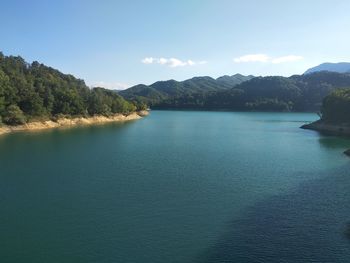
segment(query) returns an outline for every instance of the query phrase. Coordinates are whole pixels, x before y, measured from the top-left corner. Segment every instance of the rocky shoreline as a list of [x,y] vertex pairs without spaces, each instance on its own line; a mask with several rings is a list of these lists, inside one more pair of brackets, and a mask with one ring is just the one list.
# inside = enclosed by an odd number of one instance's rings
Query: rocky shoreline
[[350,136],[350,125],[348,124],[337,124],[327,123],[321,120],[318,120],[318,121],[308,124],[301,126],[302,129],[307,129],[314,130],[328,134],[333,135],[346,136]]
[[1,135],[13,132],[22,131],[37,131],[56,128],[65,127],[70,127],[88,125],[95,125],[108,123],[115,122],[122,122],[127,121],[136,120],[148,115],[150,113],[147,111],[138,111],[140,112],[135,112],[128,115],[118,114],[111,116],[106,117],[106,116],[81,117],[73,118],[61,118],[57,120],[53,121],[54,120],[40,121],[30,122],[23,125],[13,126],[4,126],[0,127],[0,135]]
[[[306,129],[313,130],[326,134],[330,135],[343,136],[350,136],[350,124],[345,123],[343,124],[338,124],[328,123],[321,120],[319,120],[312,123],[301,126],[302,129]],[[350,148],[343,153],[350,157]]]

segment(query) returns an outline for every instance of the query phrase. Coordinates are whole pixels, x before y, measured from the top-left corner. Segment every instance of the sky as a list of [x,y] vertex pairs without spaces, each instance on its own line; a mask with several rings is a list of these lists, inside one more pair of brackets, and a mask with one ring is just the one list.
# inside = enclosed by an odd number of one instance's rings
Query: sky
[[139,83],[150,84],[156,81],[172,79],[182,80],[197,76],[210,76],[215,78],[224,75],[232,75],[238,73],[257,76],[276,75],[289,76],[295,74],[302,74],[306,69],[324,62],[350,62],[350,0],[295,0],[291,1],[277,0],[140,0],[30,0],[0,0],[0,12],[1,16],[0,31],[0,50],[6,55],[19,55],[29,62],[38,61],[85,80],[89,86],[101,86],[113,89],[123,89]]

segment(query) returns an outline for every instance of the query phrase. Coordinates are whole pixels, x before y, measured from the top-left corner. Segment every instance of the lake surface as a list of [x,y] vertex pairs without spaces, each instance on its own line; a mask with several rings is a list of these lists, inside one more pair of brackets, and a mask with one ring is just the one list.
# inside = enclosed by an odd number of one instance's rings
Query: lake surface
[[152,111],[150,116],[138,121],[120,124],[30,133],[18,133],[0,137],[0,262],[134,262],[270,262],[350,262],[350,240],[343,234],[350,219],[350,159],[341,153],[350,146],[350,140],[321,136],[316,132],[299,129],[302,124],[317,119],[317,115],[308,113],[252,113],[173,111]]

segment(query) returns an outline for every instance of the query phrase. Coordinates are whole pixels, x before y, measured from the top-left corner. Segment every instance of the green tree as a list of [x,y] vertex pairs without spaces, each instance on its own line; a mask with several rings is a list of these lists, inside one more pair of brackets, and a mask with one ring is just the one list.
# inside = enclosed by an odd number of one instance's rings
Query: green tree
[[321,110],[322,119],[325,121],[335,123],[350,123],[350,89],[341,89],[333,92],[324,99],[323,102]]
[[6,92],[9,88],[9,80],[8,78],[2,70],[0,68],[0,117],[1,115],[5,109],[5,94]]
[[23,124],[26,122],[26,118],[21,109],[16,105],[11,105],[6,108],[6,109],[3,116],[3,122],[9,125],[18,125]]

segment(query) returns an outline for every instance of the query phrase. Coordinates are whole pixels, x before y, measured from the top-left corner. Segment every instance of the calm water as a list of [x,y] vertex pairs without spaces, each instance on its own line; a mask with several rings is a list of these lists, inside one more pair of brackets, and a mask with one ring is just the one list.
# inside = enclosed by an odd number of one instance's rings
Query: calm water
[[349,140],[332,137],[324,137],[315,132],[298,129],[301,124],[317,119],[317,115],[304,113],[256,113],[153,111],[149,117],[131,123],[33,133],[19,133],[0,137],[0,262],[136,262],[314,262],[350,262],[350,241],[344,235],[345,224],[350,221],[350,159],[341,153],[350,146]]

